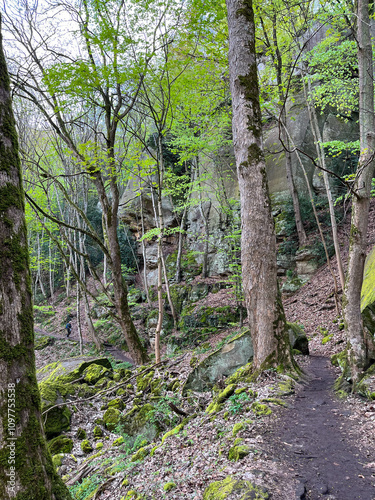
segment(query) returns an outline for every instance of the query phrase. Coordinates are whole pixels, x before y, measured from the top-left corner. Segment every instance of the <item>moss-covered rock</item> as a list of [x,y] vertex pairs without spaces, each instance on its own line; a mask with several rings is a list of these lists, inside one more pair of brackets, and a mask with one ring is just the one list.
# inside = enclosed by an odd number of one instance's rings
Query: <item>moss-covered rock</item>
[[94,427],[93,434],[95,438],[99,438],[103,436],[103,432],[102,428],[98,425]]
[[121,411],[123,410],[125,406],[124,403],[121,398],[117,398],[110,400],[107,405],[108,407],[109,408],[115,408]]
[[113,441],[113,446],[119,446],[125,442],[124,438],[125,437],[121,436],[120,437]]
[[154,375],[154,371],[151,370],[151,371],[143,375],[142,374],[137,377],[137,391],[144,391],[149,387]]
[[218,328],[227,326],[229,324],[238,322],[240,318],[240,313],[238,309],[230,306],[209,307],[205,306],[196,307],[190,304],[185,308],[181,312],[179,325],[182,330],[187,331],[194,329],[205,327],[214,327]]
[[237,480],[239,479],[228,476],[224,480],[211,483],[204,492],[203,500],[268,500],[270,497],[266,489],[254,485],[249,481]]
[[366,372],[361,380],[357,385],[357,392],[361,395],[365,397],[370,400],[375,400],[375,364],[372,364]]
[[100,380],[104,377],[108,377],[111,372],[108,368],[104,367],[104,366],[94,363],[84,369],[82,375],[85,381],[86,382],[90,385],[94,385]]
[[62,462],[65,455],[63,454],[65,453],[62,453],[52,456],[52,461],[55,468],[56,469],[62,465]]
[[114,408],[108,408],[104,414],[103,416],[103,420],[105,425],[108,430],[113,431],[119,423],[120,419],[120,412],[118,409]]
[[231,447],[228,453],[228,456],[229,460],[233,461],[237,461],[245,457],[250,453],[250,449],[247,446],[243,445],[236,445],[232,447]]
[[80,446],[83,452],[87,454],[92,452],[93,451],[93,447],[89,441],[90,440],[86,440],[88,439],[82,441]]
[[254,402],[251,407],[256,416],[259,417],[270,415],[272,412],[272,411],[267,405],[259,403],[260,402]]
[[[70,410],[62,404],[68,396],[78,393],[83,397],[81,384],[77,383],[81,378],[84,370],[93,363],[110,368],[111,366],[108,358],[89,358],[81,356],[79,357],[71,358],[50,364],[37,371],[37,377],[42,404],[42,412],[49,410],[44,416],[45,422],[45,430],[48,439],[60,434],[64,431],[69,430],[71,414]],[[57,404],[60,406],[48,410]],[[84,391],[86,397],[88,392]]]
[[141,447],[136,453],[132,455],[131,460],[131,462],[134,462],[144,460],[145,457],[150,454],[150,449],[146,447]]
[[121,416],[121,424],[124,432],[130,436],[133,436],[139,434],[143,434],[147,435],[151,440],[158,435],[159,429],[156,423],[152,422],[150,418],[154,411],[154,407],[148,403],[142,406],[135,406],[128,412],[124,415]]
[[302,327],[297,323],[287,323],[289,338],[290,343],[292,349],[296,349],[305,355],[309,355],[308,339]]
[[168,482],[164,484],[163,489],[164,491],[168,492],[175,488],[176,486],[177,485],[173,482]]
[[246,424],[242,422],[238,422],[233,426],[232,433],[233,437],[235,437],[239,432],[245,428]]
[[56,437],[50,441],[48,443],[48,448],[52,456],[55,455],[63,453],[69,453],[72,451],[73,447],[73,443],[72,439],[71,439],[66,436],[61,435]]
[[77,439],[80,440],[85,439],[86,437],[86,431],[82,428],[81,427],[77,430],[76,435]]
[[224,377],[230,376],[237,370],[251,361],[253,357],[253,350],[250,332],[247,330],[233,339],[222,347],[210,355],[191,372],[183,388],[183,394],[186,395],[187,391],[191,390],[200,392],[209,390],[214,386],[216,381]]

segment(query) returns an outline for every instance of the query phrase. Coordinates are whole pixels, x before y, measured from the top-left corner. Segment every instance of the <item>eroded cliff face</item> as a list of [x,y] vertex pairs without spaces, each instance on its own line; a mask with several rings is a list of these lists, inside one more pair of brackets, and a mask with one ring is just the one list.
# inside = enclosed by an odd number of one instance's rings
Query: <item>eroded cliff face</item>
[[[228,237],[235,225],[239,225],[239,192],[233,150],[228,147],[224,147],[209,158],[201,156],[199,160],[200,179],[196,178],[198,188],[191,195],[192,200],[187,214],[184,241],[185,250],[194,252],[197,263],[202,265],[206,239],[208,233],[208,276],[226,276],[230,271],[230,247],[232,243]],[[317,194],[324,195],[323,179],[311,160],[317,156],[303,95],[299,94],[287,103],[287,125],[296,147],[305,153],[300,155],[311,186]],[[140,194],[139,182],[135,179],[130,181],[122,197],[120,217],[130,228],[138,241],[142,234],[142,213],[145,232],[155,228],[155,211],[150,188],[142,187],[142,198]],[[289,195],[286,175],[285,158],[279,139],[279,129],[276,122],[268,122],[264,128],[264,145],[267,163],[267,172],[271,196],[276,200],[286,200]],[[324,141],[356,141],[359,136],[357,120],[354,113],[351,120],[345,120],[330,112],[318,116],[321,133]],[[155,285],[157,280],[157,243],[151,239],[145,242],[149,286]],[[166,231],[180,226],[181,214],[177,216],[171,196],[165,196],[162,201],[162,207]],[[292,153],[292,166],[294,181],[301,196],[307,197],[306,181],[297,156]],[[342,176],[349,159],[334,160],[327,158],[327,168]],[[167,256],[176,250],[178,239],[178,232],[173,232],[164,238],[165,247],[164,251]],[[285,274],[287,270],[295,267],[296,263],[294,257],[290,259],[279,259],[280,274]],[[277,226],[280,238],[283,238],[283,228]],[[279,207],[275,207],[275,215],[280,212]],[[142,255],[141,243],[137,251]]]

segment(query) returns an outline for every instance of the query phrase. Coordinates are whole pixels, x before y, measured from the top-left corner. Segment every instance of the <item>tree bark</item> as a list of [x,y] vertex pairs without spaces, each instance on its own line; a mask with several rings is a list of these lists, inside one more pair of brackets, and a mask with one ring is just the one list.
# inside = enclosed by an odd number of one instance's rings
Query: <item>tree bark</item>
[[272,217],[262,140],[262,130],[255,48],[255,29],[252,2],[248,0],[227,0],[229,36],[229,56],[230,84],[232,97],[233,119],[232,123],[237,171],[240,190],[242,226],[241,249],[243,286],[254,350],[254,368],[258,369],[278,365],[291,365],[291,354],[284,313],[277,282],[276,249],[276,240],[274,222]]
[[18,142],[11,105],[9,80],[0,34],[0,319],[1,323],[0,336],[0,436],[0,499],[5,500],[16,498],[48,500],[72,500],[69,491],[55,471],[50,455],[47,450],[40,409],[40,397],[36,380],[34,350],[33,310],[24,204],[24,195],[18,149]]
[[356,181],[354,186],[356,194],[353,199],[347,276],[343,306],[344,314],[347,331],[348,347],[348,359],[351,370],[351,375],[354,388],[373,359],[375,351],[373,341],[364,329],[361,311],[361,292],[367,245],[367,234],[371,184],[374,171],[374,157],[375,136],[373,67],[372,58],[372,51],[368,0],[358,0],[358,30],[357,34],[359,73],[359,107],[360,141],[361,152],[358,167]]

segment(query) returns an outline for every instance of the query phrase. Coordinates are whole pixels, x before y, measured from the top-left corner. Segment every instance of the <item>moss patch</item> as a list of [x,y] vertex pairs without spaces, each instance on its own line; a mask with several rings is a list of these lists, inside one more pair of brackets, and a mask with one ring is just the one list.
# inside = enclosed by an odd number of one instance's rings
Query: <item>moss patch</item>
[[73,447],[73,440],[65,436],[58,436],[49,442],[48,443],[48,448],[52,456],[57,454],[64,453],[69,453],[72,451]]
[[270,497],[267,491],[260,487],[255,486],[249,481],[241,481],[228,475],[224,480],[211,483],[204,492],[203,500],[225,500],[231,497],[230,495],[239,500],[244,500],[248,499],[255,500],[268,500]]

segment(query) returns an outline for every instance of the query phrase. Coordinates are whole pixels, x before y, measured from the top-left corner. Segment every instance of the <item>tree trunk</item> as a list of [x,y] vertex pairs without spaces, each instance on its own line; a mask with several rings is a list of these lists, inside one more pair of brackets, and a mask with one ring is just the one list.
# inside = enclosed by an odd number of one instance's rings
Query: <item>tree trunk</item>
[[180,225],[178,244],[178,250],[177,254],[176,265],[175,280],[176,284],[180,283],[182,279],[182,273],[181,262],[182,258],[183,242],[183,233],[185,229],[187,214],[187,206],[185,206],[182,217]]
[[34,350],[33,310],[24,206],[24,196],[18,150],[18,143],[11,103],[9,80],[0,36],[0,227],[0,319],[1,323],[0,336],[0,418],[0,499],[7,500],[16,498],[50,500],[72,500],[68,490],[56,472],[46,445],[40,409],[40,397],[36,380]]
[[292,163],[291,153],[289,151],[289,140],[286,131],[286,117],[285,108],[283,108],[283,112],[280,117],[284,125],[282,128],[282,132],[283,140],[286,145],[287,149],[285,152],[285,156],[286,174],[289,191],[291,195],[293,204],[299,247],[305,246],[307,239],[306,233],[303,226],[298,195],[293,176]]
[[343,305],[348,341],[348,356],[354,390],[356,385],[374,357],[374,345],[372,339],[368,338],[364,329],[361,311],[361,291],[363,279],[363,273],[367,247],[367,233],[371,183],[374,171],[374,133],[375,129],[374,108],[374,95],[372,51],[368,0],[358,0],[358,31],[357,36],[358,44],[359,82],[360,98],[359,102],[360,142],[361,152],[354,189],[357,195],[353,197],[348,268]]
[[[146,295],[148,305],[151,309],[152,304],[151,302],[148,284],[147,271],[147,256],[145,240],[143,238],[142,240],[142,254],[144,266],[143,271],[143,277],[144,287]],[[139,187],[140,191],[140,201],[141,215],[141,219],[142,237],[144,236],[145,232],[144,224],[143,195],[141,188],[142,187]]]
[[81,318],[80,314],[81,298],[80,287],[78,282],[77,280],[76,287],[76,304],[77,324],[77,330],[79,341],[80,353],[82,356],[83,352],[83,341],[81,325]]
[[135,363],[140,364],[146,364],[149,360],[148,355],[139,338],[130,314],[127,297],[128,294],[127,285],[122,275],[121,264],[121,256],[119,243],[117,235],[117,217],[113,214],[106,214],[105,221],[109,248],[109,252],[111,256],[111,261],[110,265],[112,274],[112,279],[116,309],[118,317],[118,321],[122,329],[129,351],[130,355]]
[[345,286],[345,277],[339,244],[336,218],[334,210],[334,205],[330,183],[326,166],[325,158],[326,158],[322,142],[323,142],[319,126],[315,108],[308,98],[308,94],[312,94],[310,82],[308,78],[308,93],[306,90],[306,86],[304,82],[304,89],[305,97],[308,109],[310,122],[320,166],[323,168],[323,177],[328,201],[332,233],[340,281],[341,286],[343,291]]
[[276,242],[274,222],[272,217],[262,140],[262,128],[255,51],[255,31],[253,10],[251,1],[243,0],[227,0],[229,36],[229,58],[230,82],[232,98],[234,147],[240,191],[241,203],[242,230],[241,249],[243,286],[254,350],[254,368],[259,369],[275,365],[290,366],[292,361],[285,317],[277,283]]

